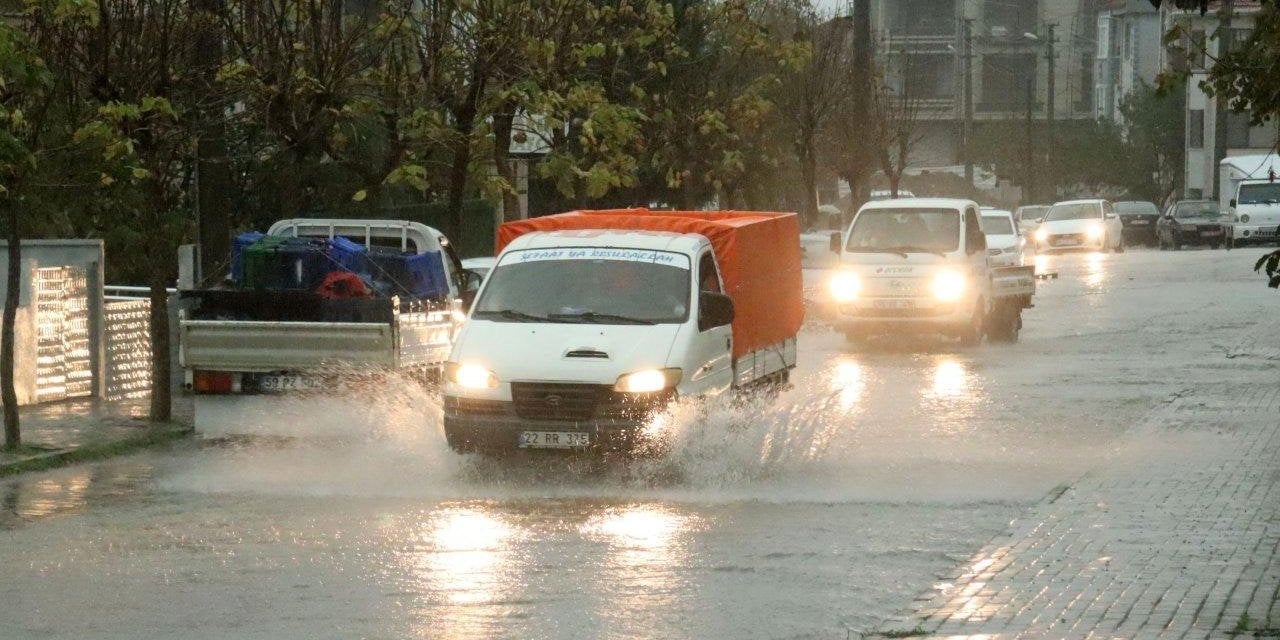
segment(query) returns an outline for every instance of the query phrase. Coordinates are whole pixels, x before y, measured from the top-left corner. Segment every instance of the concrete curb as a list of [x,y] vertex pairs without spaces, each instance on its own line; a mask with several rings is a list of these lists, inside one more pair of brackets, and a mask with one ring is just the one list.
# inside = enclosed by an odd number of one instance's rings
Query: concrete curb
[[0,464],[0,478],[7,477],[29,472],[47,470],[92,461],[129,454],[143,449],[172,442],[189,437],[194,433],[194,428],[186,425],[171,423],[148,428],[144,433],[126,438],[72,448],[38,453],[16,461]]

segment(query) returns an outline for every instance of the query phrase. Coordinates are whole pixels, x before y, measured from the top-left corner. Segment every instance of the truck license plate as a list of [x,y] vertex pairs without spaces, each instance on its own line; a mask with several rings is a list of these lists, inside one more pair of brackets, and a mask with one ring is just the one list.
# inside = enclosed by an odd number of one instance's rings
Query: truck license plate
[[259,377],[259,389],[264,392],[277,392],[290,391],[313,390],[322,388],[321,380],[300,375],[267,375]]
[[1073,246],[1079,243],[1073,239],[1069,238],[1054,238],[1051,243],[1054,246]]
[[878,309],[907,309],[914,308],[914,301],[909,299],[882,299],[873,301],[874,307]]
[[590,434],[578,432],[556,432],[534,431],[524,431],[520,433],[518,444],[519,448],[557,448],[561,449],[578,448],[584,448],[590,445]]
[[1221,233],[1218,231],[1204,231],[1200,232],[1200,237],[1213,237],[1218,235]]

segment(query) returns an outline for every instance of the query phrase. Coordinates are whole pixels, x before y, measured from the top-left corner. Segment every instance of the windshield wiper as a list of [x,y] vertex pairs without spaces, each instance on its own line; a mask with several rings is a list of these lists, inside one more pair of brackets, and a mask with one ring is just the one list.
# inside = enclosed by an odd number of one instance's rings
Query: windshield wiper
[[908,254],[899,250],[887,248],[856,247],[858,248],[851,248],[847,251],[854,253],[892,253],[900,256],[904,258],[908,258]]
[[523,322],[559,322],[549,317],[539,316],[518,311],[511,309],[504,309],[500,310],[494,310],[476,311],[472,317],[496,317],[508,320]]
[[580,320],[593,323],[603,323],[616,322],[625,324],[644,325],[653,325],[658,323],[650,320],[615,314],[600,313],[589,311],[587,312],[572,314],[551,314],[550,317],[561,321],[568,320]]

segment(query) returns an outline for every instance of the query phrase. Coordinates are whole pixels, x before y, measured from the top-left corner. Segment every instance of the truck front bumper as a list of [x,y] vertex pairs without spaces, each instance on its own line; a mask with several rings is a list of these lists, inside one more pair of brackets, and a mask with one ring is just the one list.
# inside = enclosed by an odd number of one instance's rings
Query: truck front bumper
[[673,397],[665,394],[646,398],[640,402],[629,402],[624,405],[603,402],[586,417],[582,414],[558,416],[542,407],[530,407],[510,401],[473,399],[446,396],[444,400],[444,430],[449,446],[456,451],[494,453],[514,451],[526,448],[525,433],[585,434],[589,439],[586,445],[551,450],[614,452],[633,452],[645,439],[645,430],[655,412],[666,405]]
[[1226,235],[1232,238],[1232,243],[1237,246],[1256,243],[1260,244],[1271,243],[1280,241],[1280,228],[1273,224],[1269,225],[1246,224],[1237,222],[1232,224]]
[[[971,303],[936,304],[932,300],[912,299],[900,302],[874,298],[839,306],[838,323],[842,330],[857,332],[898,331],[910,333],[934,333],[955,334],[968,327],[973,318],[963,310],[971,308]],[[911,305],[904,307],[893,307],[899,304]]]

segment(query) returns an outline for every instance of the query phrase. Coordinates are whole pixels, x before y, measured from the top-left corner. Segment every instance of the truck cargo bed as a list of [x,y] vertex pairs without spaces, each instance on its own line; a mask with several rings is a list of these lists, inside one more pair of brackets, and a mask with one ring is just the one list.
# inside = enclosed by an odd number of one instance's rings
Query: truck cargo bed
[[1034,295],[1036,287],[1035,270],[1034,266],[1018,266],[1016,267],[998,267],[992,269],[992,294],[994,298],[1024,297],[1028,299]]

